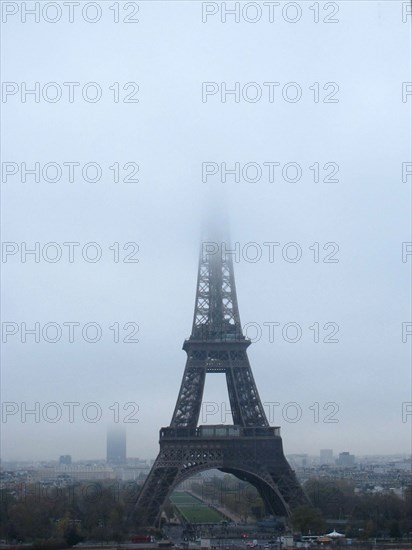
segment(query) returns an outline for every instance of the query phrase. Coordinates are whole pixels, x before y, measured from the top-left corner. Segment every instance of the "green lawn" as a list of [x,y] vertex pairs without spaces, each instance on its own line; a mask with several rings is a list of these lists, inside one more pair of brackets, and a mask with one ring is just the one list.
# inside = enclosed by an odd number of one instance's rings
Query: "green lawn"
[[185,492],[175,492],[171,495],[170,499],[172,503],[178,510],[185,520],[191,523],[218,523],[226,518],[221,514],[200,500]]

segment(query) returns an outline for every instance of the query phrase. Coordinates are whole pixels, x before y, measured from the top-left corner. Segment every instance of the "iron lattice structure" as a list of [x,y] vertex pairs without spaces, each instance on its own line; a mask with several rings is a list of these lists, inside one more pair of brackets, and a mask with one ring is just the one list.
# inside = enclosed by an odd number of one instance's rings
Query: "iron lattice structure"
[[[135,509],[135,519],[139,526],[159,526],[162,509],[167,498],[178,484],[196,473],[213,468],[232,474],[256,487],[269,513],[280,516],[288,516],[294,506],[308,502],[284,455],[279,427],[270,427],[257,390],[247,355],[247,348],[251,343],[242,334],[231,255],[225,253],[223,246],[206,247],[202,244],[199,262],[195,309],[191,336],[184,343],[183,348],[187,354],[187,361],[176,405],[170,425],[160,430],[160,452],[140,492]],[[225,373],[233,421],[233,425],[198,426],[206,373]],[[204,252],[211,248],[213,252]]]

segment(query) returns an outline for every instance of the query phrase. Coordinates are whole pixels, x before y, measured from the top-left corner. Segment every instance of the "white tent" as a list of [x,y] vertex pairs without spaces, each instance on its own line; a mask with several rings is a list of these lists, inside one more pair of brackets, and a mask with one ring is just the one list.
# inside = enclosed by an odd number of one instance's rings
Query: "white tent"
[[340,533],[339,533],[334,529],[332,532],[325,535],[326,537],[335,538],[345,537],[345,535]]

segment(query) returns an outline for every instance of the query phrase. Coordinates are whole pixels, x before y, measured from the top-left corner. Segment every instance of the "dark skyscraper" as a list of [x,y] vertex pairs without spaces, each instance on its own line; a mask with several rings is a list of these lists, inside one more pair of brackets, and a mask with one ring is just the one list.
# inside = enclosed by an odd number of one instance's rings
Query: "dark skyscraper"
[[126,463],[126,433],[124,428],[116,426],[108,428],[107,435],[107,455],[106,459],[108,463],[115,464],[122,464]]

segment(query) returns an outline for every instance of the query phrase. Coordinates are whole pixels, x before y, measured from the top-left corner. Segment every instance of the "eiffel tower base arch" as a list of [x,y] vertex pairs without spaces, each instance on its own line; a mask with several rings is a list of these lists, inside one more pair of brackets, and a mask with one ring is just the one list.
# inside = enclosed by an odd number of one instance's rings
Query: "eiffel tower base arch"
[[255,487],[265,504],[268,513],[279,516],[289,516],[292,508],[301,504],[307,504],[307,500],[293,471],[284,456],[281,437],[276,434],[276,428],[241,428],[234,426],[202,426],[195,429],[178,430],[171,428],[163,428],[160,432],[160,452],[143,487],[137,500],[134,515],[135,524],[140,527],[154,526],[159,528],[161,515],[166,499],[179,484],[195,474],[210,469],[215,469],[231,474]]

